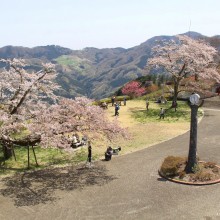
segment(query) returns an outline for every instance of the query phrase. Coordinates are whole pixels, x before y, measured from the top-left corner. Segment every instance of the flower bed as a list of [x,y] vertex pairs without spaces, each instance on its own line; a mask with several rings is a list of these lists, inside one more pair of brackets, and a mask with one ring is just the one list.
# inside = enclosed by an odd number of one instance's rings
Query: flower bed
[[197,166],[194,167],[193,173],[186,173],[185,170],[186,162],[187,164],[186,158],[169,156],[169,157],[165,158],[165,159],[159,171],[160,176],[161,176],[166,179],[171,181],[185,184],[196,185],[203,185],[212,184],[220,182],[220,167],[215,164],[216,163],[210,162],[199,161]]

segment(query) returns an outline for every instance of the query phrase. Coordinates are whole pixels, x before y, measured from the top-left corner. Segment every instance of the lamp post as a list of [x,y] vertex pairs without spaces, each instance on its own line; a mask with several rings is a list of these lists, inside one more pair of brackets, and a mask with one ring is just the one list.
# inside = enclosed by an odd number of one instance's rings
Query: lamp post
[[186,173],[192,173],[194,172],[193,167],[194,169],[197,164],[197,143],[197,114],[199,106],[200,97],[198,94],[194,93],[190,96],[189,100],[190,99],[191,114],[190,133],[189,151],[188,155],[188,159],[187,164],[185,169]]

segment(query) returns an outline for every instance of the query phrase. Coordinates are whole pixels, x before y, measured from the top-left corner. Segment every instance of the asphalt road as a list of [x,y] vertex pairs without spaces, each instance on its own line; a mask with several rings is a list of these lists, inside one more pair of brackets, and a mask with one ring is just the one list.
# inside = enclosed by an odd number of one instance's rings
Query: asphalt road
[[[204,186],[191,186],[174,183],[165,180],[158,175],[158,170],[164,158],[169,155],[183,156],[187,156],[189,141],[189,132],[165,142],[137,152],[122,156],[114,156],[110,162],[99,161],[92,169],[97,166],[101,166],[105,168],[108,177],[105,183],[99,184],[93,184],[72,190],[56,190],[54,193],[58,199],[36,205],[16,206],[14,202],[15,198],[0,195],[0,219],[3,220],[48,220],[60,219],[64,220],[81,219],[96,219],[100,220],[111,219],[120,219],[127,220],[131,219],[146,220],[150,219],[173,220],[179,219],[198,220],[202,219],[207,220],[211,220],[220,219],[220,184]],[[213,161],[220,164],[220,132],[219,128],[220,116],[220,110],[208,106],[205,110],[205,115],[198,127],[198,154],[201,160],[208,161]]]

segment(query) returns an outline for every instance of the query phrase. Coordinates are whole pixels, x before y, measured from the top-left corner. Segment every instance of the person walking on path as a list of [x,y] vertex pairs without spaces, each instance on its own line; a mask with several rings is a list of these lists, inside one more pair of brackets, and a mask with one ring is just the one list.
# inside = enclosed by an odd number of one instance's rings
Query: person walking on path
[[149,109],[149,102],[147,98],[146,103],[146,108],[148,112]]
[[160,112],[160,119],[163,118],[164,120],[165,115],[165,111],[162,107],[161,109]]
[[115,116],[119,116],[119,108],[120,110],[119,104],[115,104]]

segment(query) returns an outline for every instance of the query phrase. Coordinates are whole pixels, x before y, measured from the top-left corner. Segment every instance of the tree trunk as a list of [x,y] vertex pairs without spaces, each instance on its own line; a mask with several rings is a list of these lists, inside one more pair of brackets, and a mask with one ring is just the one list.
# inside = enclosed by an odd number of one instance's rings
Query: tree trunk
[[12,157],[13,153],[12,149],[9,143],[8,143],[4,141],[2,144],[2,147],[5,160],[6,160]]
[[174,90],[173,103],[176,102],[177,102],[178,92],[179,86],[179,82],[175,80],[174,81]]
[[197,159],[197,118],[198,106],[196,105],[191,105],[191,117],[190,134],[190,139],[189,148],[188,159],[187,164],[185,169],[186,173],[193,173],[195,172],[195,168],[198,162]]

